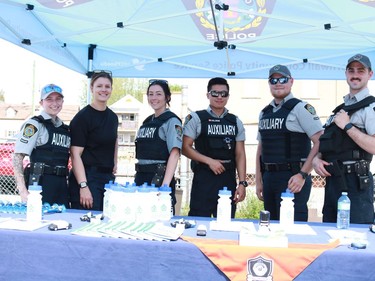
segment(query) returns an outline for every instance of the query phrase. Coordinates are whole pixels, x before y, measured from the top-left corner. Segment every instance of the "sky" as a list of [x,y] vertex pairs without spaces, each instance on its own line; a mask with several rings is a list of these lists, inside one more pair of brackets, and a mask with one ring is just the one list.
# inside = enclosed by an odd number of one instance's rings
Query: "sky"
[[84,83],[87,77],[53,62],[4,40],[0,38],[0,90],[5,91],[5,102],[10,103],[23,103],[31,104],[33,100],[33,94],[35,99],[38,103],[40,90],[44,85],[52,83],[60,86],[63,90],[65,100],[65,104],[80,104],[79,98],[84,90]]

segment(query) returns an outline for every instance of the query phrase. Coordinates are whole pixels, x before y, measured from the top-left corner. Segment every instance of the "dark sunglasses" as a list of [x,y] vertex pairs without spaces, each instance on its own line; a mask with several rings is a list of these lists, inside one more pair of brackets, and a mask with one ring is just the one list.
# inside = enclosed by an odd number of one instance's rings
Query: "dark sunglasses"
[[108,70],[95,70],[91,71],[91,73],[92,76],[95,75],[105,74],[111,77],[112,77],[112,72]]
[[220,96],[224,98],[229,96],[229,92],[227,91],[218,91],[212,90],[208,92],[210,93],[209,94],[213,97],[218,97]]
[[275,85],[279,82],[280,84],[284,84],[288,83],[289,79],[288,77],[281,77],[279,78],[269,78],[269,81],[271,85]]
[[166,80],[152,79],[149,80],[149,85],[151,85],[155,83],[167,84],[168,86],[168,81]]

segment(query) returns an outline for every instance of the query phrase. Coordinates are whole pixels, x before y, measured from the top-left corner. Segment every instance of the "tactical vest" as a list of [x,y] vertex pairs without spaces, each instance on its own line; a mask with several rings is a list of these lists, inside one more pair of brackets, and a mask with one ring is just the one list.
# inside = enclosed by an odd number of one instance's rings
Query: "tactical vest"
[[155,160],[163,160],[167,161],[169,157],[169,153],[168,149],[167,142],[163,140],[159,137],[159,130],[162,125],[168,120],[173,117],[180,119],[177,115],[170,111],[168,111],[155,118],[153,114],[147,117],[140,128],[139,128],[135,142],[136,150],[136,159]]
[[[335,114],[343,108],[348,114],[350,116],[355,112],[370,105],[371,103],[375,102],[375,97],[369,96],[357,103],[350,105],[346,106],[344,103],[338,106],[332,111],[333,113],[325,126],[325,130],[323,135],[320,138],[319,152],[323,153],[322,154],[322,159],[331,162],[335,160],[347,161],[356,160],[363,160],[372,161],[372,155],[364,150],[355,143],[348,135],[345,131],[341,129],[332,121]],[[363,132],[366,133],[366,130],[358,128]]]
[[278,111],[273,112],[273,108],[270,104],[262,110],[263,114],[259,122],[258,129],[260,133],[262,142],[262,161],[265,163],[285,163],[298,162],[307,157],[311,149],[311,142],[306,133],[302,133],[289,131],[286,127],[286,121],[288,116],[291,111],[301,100],[293,98],[284,103]]
[[32,117],[32,118],[45,126],[49,136],[46,144],[35,147],[30,156],[30,162],[33,163],[40,162],[52,166],[67,166],[69,158],[69,153],[71,141],[69,129],[68,125],[62,124],[61,126],[57,127],[54,126],[51,119],[45,120],[41,115]]
[[234,161],[235,159],[236,137],[238,133],[238,129],[235,115],[228,113],[223,118],[219,118],[211,116],[206,110],[202,110],[196,112],[199,117],[201,121],[201,133],[195,141],[195,149],[202,154],[203,154],[215,159],[226,160],[230,160]]

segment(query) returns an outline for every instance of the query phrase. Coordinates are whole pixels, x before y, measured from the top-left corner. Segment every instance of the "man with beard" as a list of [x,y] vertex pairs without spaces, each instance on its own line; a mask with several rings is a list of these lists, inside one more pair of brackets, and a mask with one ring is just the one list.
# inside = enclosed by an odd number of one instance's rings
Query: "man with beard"
[[369,169],[370,163],[375,152],[375,97],[371,96],[367,85],[373,74],[369,57],[360,54],[349,58],[346,69],[346,79],[349,86],[349,93],[344,98],[344,103],[336,107],[325,125],[325,130],[320,139],[320,145],[319,154],[313,159],[313,167],[319,175],[326,177],[325,196],[323,208],[323,222],[336,222],[337,216],[337,201],[343,191],[347,192],[351,201],[350,222],[355,223],[373,223],[374,219],[373,178]]
[[287,189],[294,194],[294,218],[298,221],[308,221],[308,211],[307,204],[310,194],[312,183],[310,173],[312,169],[312,160],[318,152],[319,144],[319,138],[323,131],[321,122],[315,111],[314,107],[309,104],[294,97],[291,90],[294,81],[288,68],[282,65],[276,65],[269,70],[268,82],[273,99],[271,103],[262,110],[259,117],[258,134],[258,144],[256,158],[256,193],[259,199],[263,201],[265,210],[269,211],[271,220],[280,220],[280,210],[281,194]]

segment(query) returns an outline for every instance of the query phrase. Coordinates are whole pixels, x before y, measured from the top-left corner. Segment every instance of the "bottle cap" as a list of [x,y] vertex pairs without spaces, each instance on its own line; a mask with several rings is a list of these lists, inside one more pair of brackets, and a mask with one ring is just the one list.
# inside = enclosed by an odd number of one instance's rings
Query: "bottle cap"
[[281,194],[281,197],[284,198],[294,198],[294,194],[287,188],[285,192]]
[[227,195],[231,196],[232,194],[230,190],[228,190],[228,189],[225,185],[222,190],[219,190],[219,196],[222,195]]
[[39,186],[37,182],[33,182],[33,185],[29,185],[28,190],[31,191],[42,191],[42,187],[40,185]]
[[171,192],[172,191],[171,187],[170,187],[166,184],[165,184],[159,188],[159,191],[162,192]]

